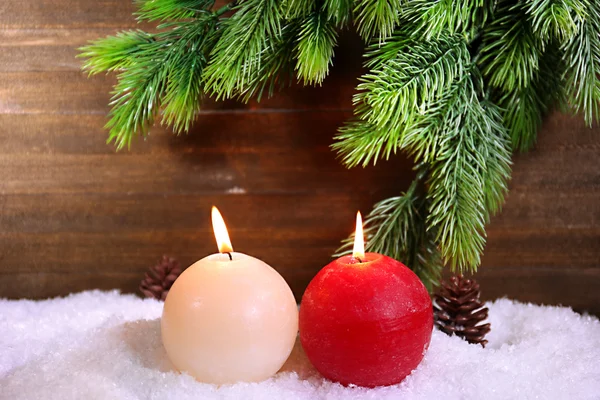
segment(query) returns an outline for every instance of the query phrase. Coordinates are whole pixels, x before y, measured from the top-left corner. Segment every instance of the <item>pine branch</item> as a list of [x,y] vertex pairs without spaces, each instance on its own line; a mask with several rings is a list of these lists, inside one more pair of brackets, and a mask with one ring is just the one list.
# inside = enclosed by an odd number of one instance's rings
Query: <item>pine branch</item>
[[461,33],[466,34],[470,38],[474,36],[490,17],[494,10],[495,2],[488,0],[471,0],[461,1],[459,4],[452,0],[411,0],[404,7],[403,18],[412,23],[416,26],[416,30],[415,35],[424,35],[426,40],[445,34],[450,34]]
[[267,38],[266,44],[260,55],[261,62],[260,69],[254,72],[251,76],[244,89],[235,94],[239,98],[243,101],[247,102],[252,98],[256,98],[259,102],[263,95],[272,96],[276,89],[291,84],[294,76],[294,47],[299,30],[298,21],[294,21],[286,24],[282,29],[280,36]]
[[87,58],[82,67],[85,70],[92,76],[101,72],[109,72],[122,70],[134,63],[137,55],[145,50],[149,45],[151,46],[154,40],[153,35],[139,30],[131,30],[117,33],[115,36],[109,36],[105,38],[92,41],[87,45],[79,48],[80,53],[77,57]]
[[204,88],[218,99],[231,98],[250,91],[250,83],[261,78],[257,75],[262,71],[264,61],[262,56],[267,52],[274,41],[281,37],[283,13],[278,0],[244,0],[234,9],[235,13],[222,23],[222,31],[220,39],[212,51],[211,60],[204,74]]
[[528,86],[505,93],[499,92],[496,102],[502,109],[504,124],[510,134],[513,148],[522,151],[527,151],[535,144],[538,131],[541,125],[543,116],[549,111],[554,103],[558,101],[564,101],[564,89],[561,75],[564,70],[564,64],[556,43],[549,43],[540,58],[539,63],[539,69]]
[[440,137],[439,152],[430,168],[430,176],[428,180],[430,206],[428,220],[429,227],[437,232],[436,239],[444,261],[450,264],[453,269],[475,271],[480,263],[480,258],[485,242],[485,233],[484,226],[491,212],[495,212],[502,204],[507,181],[510,174],[510,151],[505,130],[502,125],[499,111],[492,104],[479,101],[478,86],[475,75],[459,83],[464,86],[459,97],[443,118],[444,134]]
[[483,41],[479,64],[484,76],[492,87],[508,92],[528,86],[539,68],[539,58],[542,53],[544,42],[536,36],[521,3],[501,0],[495,14],[495,18],[483,31],[482,37]]
[[[370,252],[374,252],[386,255],[402,262],[416,273],[430,292],[438,285],[443,265],[438,248],[435,243],[435,234],[433,230],[428,230],[426,223],[428,203],[425,197],[421,193],[425,172],[421,170],[407,192],[398,197],[392,197],[377,203],[367,217],[364,224],[365,244],[365,249]],[[344,240],[342,245],[338,250],[336,256],[340,256],[351,253],[354,236],[353,233],[348,239]]]
[[296,68],[299,79],[303,80],[305,84],[321,84],[329,72],[329,68],[333,62],[334,48],[337,42],[337,32],[333,21],[329,20],[327,14],[323,11],[315,11],[302,21],[296,48],[297,56]]
[[320,1],[316,0],[282,0],[282,8],[284,15],[287,20],[302,19],[307,17],[314,12],[320,9],[319,5]]
[[202,13],[208,12],[214,4],[214,0],[135,0],[138,10],[135,14],[138,20],[154,21],[177,20],[187,19],[195,17]]
[[524,7],[527,13],[530,17],[530,22],[534,32],[546,42],[554,38],[562,42],[566,40],[570,40],[578,30],[576,19],[585,18],[588,0],[528,0]]
[[569,105],[577,113],[583,113],[586,123],[591,126],[600,113],[600,4],[596,1],[590,1],[587,10],[587,18],[577,17],[576,22],[578,27],[577,34],[564,44],[562,48],[566,65],[566,70],[564,75]]
[[[557,77],[548,68],[557,68],[559,64],[552,66],[545,65],[549,60],[545,59],[555,50],[546,48],[552,45],[544,38],[537,35],[531,21],[536,21],[528,12],[534,16],[542,13],[540,6],[533,11],[532,1],[527,10],[524,4],[501,1],[496,12],[494,21],[484,30],[482,36],[483,44],[479,61],[479,65],[488,83],[493,100],[503,108],[504,123],[509,130],[513,148],[525,151],[534,145],[543,114],[548,110],[553,98],[551,91],[561,84],[551,85],[557,81],[550,78]],[[551,79],[548,83],[540,79]]]
[[393,37],[380,48],[373,48],[369,55],[372,60],[367,62],[367,66],[372,66],[372,70],[361,78],[362,83],[358,87],[359,92],[354,96],[356,120],[351,122],[341,129],[332,148],[338,152],[347,166],[360,165],[364,166],[380,157],[386,159],[402,147],[402,138],[422,120],[426,112],[463,72],[470,60],[470,55],[463,39],[458,36],[442,36],[430,42],[420,42],[410,36],[410,28]]
[[337,26],[342,27],[349,23],[352,19],[353,15],[353,0],[323,0],[323,9],[328,17],[328,19],[334,22]]
[[216,37],[216,18],[210,13],[194,21],[166,24],[160,27],[166,30],[152,35],[141,32],[128,32],[93,43],[83,49],[82,56],[90,57],[84,67],[95,73],[105,70],[119,70],[118,81],[114,88],[111,103],[110,119],[105,127],[110,129],[109,142],[114,140],[118,149],[129,146],[135,134],[145,135],[152,124],[162,105],[166,105],[163,123],[172,124],[176,132],[188,129],[200,104],[202,94],[201,81],[202,70],[207,63],[207,56]]
[[365,41],[369,41],[373,37],[377,37],[379,42],[383,42],[387,38],[391,36],[400,20],[401,8],[405,0],[356,0],[355,5],[354,12],[356,16],[355,21],[359,33]]

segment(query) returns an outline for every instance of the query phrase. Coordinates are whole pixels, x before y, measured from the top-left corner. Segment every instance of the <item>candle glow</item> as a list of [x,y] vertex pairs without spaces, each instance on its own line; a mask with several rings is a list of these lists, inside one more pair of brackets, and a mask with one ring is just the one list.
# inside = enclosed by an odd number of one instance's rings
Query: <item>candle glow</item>
[[364,241],[363,229],[362,224],[362,218],[359,210],[356,217],[356,226],[354,243],[352,256],[360,261],[365,258]]
[[228,253],[233,251],[232,245],[229,236],[224,220],[217,207],[213,206],[211,212],[212,225],[218,248],[220,253]]

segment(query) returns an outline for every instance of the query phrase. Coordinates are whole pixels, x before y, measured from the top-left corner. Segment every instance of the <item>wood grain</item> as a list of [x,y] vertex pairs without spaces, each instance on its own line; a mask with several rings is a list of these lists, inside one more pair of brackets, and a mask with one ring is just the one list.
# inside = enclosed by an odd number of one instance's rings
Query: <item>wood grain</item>
[[[151,25],[138,24],[130,13],[135,9],[129,0],[7,0],[0,3],[0,239],[0,296],[42,298],[93,288],[135,291],[145,269],[165,253],[178,257],[185,266],[215,250],[207,214],[211,204],[219,205],[229,225],[235,248],[265,259],[282,273],[299,299],[306,285],[351,230],[356,209],[368,211],[374,202],[405,190],[412,177],[411,163],[402,155],[374,167],[345,170],[329,149],[337,128],[352,116],[352,97],[361,69],[361,42],[353,35],[342,35],[336,54],[334,69],[322,88],[304,88],[296,84],[266,101],[246,103],[206,101],[189,135],[174,136],[167,127],[155,126],[146,140],[135,140],[131,151],[114,152],[114,147],[106,142],[105,124],[110,90],[116,79],[111,74],[88,78],[81,71],[76,49],[90,40],[130,28],[152,29]],[[491,219],[483,263],[477,276],[486,299],[503,296],[545,304],[561,304],[600,314],[600,128],[588,129],[580,118],[553,113],[545,120],[535,150],[515,156],[511,190],[502,213]]]

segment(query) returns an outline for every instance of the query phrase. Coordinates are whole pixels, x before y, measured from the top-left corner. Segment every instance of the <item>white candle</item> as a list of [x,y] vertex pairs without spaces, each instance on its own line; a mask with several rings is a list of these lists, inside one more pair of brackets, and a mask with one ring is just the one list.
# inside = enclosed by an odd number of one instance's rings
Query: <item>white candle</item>
[[162,340],[171,361],[179,370],[190,374],[200,381],[208,383],[223,384],[241,381],[252,382],[264,380],[277,372],[289,357],[296,338],[298,325],[298,311],[292,291],[279,273],[262,261],[242,253],[233,252],[224,224],[217,210],[213,207],[213,224],[220,252],[201,259],[184,271],[172,286],[166,299],[161,322]]

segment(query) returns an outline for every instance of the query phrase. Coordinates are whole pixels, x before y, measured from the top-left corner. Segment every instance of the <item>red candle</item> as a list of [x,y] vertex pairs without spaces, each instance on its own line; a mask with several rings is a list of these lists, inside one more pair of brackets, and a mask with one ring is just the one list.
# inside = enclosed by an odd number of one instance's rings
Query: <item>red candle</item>
[[301,343],[309,360],[324,377],[345,385],[352,384],[369,387],[397,384],[413,371],[421,361],[429,345],[433,326],[432,303],[426,288],[415,274],[401,263],[389,257],[375,253],[364,253],[360,212],[357,216],[357,228],[353,256],[344,256],[332,262],[320,271],[310,283],[304,294],[300,308],[299,325]]

